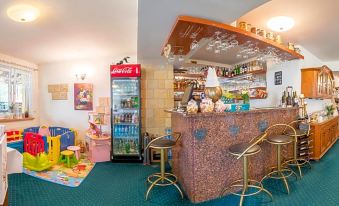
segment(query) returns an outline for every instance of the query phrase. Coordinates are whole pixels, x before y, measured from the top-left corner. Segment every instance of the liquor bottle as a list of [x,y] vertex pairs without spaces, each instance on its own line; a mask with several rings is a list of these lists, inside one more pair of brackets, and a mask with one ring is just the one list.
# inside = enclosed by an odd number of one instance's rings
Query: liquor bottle
[[282,104],[280,105],[284,108],[286,108],[287,103],[286,102],[286,91],[284,91],[282,97],[281,102]]
[[293,106],[296,107],[298,106],[299,102],[299,100],[297,96],[297,92],[295,91],[294,90],[293,97]]
[[287,95],[286,101],[287,107],[292,107],[292,96],[291,98],[289,91],[288,93],[288,97]]
[[225,69],[225,77],[229,77],[229,69],[227,69],[229,68]]

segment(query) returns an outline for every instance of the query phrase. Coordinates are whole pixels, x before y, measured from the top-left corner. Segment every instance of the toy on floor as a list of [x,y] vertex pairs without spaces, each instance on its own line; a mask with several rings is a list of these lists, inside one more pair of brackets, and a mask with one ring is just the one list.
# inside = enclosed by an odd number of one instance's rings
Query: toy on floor
[[34,156],[35,156],[40,153],[44,152],[44,142],[41,135],[29,132],[25,134],[24,143],[24,151]]
[[54,166],[54,164],[58,163],[60,155],[60,147],[61,149],[60,142],[60,135],[59,135],[55,137],[47,137],[48,144],[49,146],[48,154],[48,158]]
[[67,150],[60,152],[59,164],[60,163],[66,163],[66,165],[69,169],[72,165],[74,165],[78,163],[78,161],[75,156],[73,151]]
[[35,171],[42,171],[47,169],[51,167],[52,165],[53,164],[49,162],[48,157],[46,154],[47,153],[41,153],[36,156],[34,156],[26,152],[24,152],[23,155],[23,164],[25,168]]
[[25,151],[23,154],[23,166],[31,170],[37,171],[41,171],[47,169],[52,166],[52,164],[49,160],[47,155],[44,151],[44,142],[41,135],[33,133],[27,133],[25,134],[24,143],[24,147]]
[[67,150],[73,151],[77,160],[79,161],[80,159],[80,147],[78,146],[69,146],[68,145]]
[[45,152],[48,152],[49,148],[48,140],[47,139],[49,136],[52,137],[60,136],[60,151],[66,150],[68,146],[75,145],[75,141],[77,133],[74,129],[61,127],[54,127],[43,126],[39,127],[31,127],[24,129],[24,134],[30,132],[38,134],[40,133],[45,144],[44,145]]

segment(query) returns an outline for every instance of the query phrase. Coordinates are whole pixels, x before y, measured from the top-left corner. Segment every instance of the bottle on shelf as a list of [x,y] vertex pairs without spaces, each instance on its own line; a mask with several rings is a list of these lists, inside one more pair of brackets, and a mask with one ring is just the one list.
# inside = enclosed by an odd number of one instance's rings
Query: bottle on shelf
[[286,99],[286,103],[287,107],[292,107],[292,96],[291,98],[290,93],[289,91]]
[[297,107],[299,103],[299,98],[297,97],[297,93],[295,90],[293,93],[293,107]]
[[286,108],[287,104],[286,99],[286,91],[284,91],[282,97],[281,102],[281,106],[284,108]]

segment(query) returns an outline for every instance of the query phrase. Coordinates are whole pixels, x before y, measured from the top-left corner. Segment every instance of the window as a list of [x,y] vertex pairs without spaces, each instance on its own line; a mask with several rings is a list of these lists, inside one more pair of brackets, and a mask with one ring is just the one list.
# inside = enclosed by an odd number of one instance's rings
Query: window
[[19,115],[23,113],[28,110],[29,106],[31,90],[31,79],[32,77],[31,72],[7,66],[0,65],[0,113],[8,113],[6,112],[14,113]]

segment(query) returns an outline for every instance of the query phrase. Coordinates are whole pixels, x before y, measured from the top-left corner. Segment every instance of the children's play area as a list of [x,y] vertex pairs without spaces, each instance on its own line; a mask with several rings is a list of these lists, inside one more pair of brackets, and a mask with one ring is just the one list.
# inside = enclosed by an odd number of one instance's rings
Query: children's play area
[[11,158],[12,161],[7,163],[15,166],[11,172],[16,173],[22,172],[33,177],[59,184],[71,187],[76,187],[80,185],[95,165],[95,160],[89,159],[88,152],[85,152],[87,146],[82,142],[76,145],[77,137],[77,131],[73,129],[60,127],[37,126],[35,127],[25,128],[21,130],[10,130],[5,132],[7,139],[7,147],[15,149],[11,155],[16,158]]

